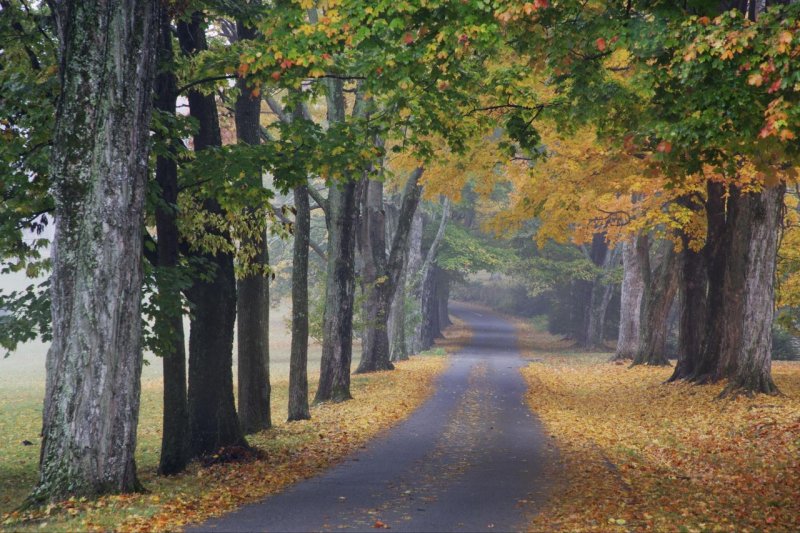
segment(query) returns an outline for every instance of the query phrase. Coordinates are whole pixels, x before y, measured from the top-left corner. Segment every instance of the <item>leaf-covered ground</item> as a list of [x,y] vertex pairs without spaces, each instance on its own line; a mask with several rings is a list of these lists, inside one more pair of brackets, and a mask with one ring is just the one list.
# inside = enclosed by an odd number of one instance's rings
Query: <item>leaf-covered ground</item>
[[531,523],[531,530],[596,531],[800,531],[800,362],[774,362],[773,375],[784,396],[739,397],[731,400],[717,400],[723,385],[662,384],[671,375],[671,368],[637,367],[607,362],[608,354],[569,353],[550,337],[523,326],[523,343],[533,362],[522,371],[530,386],[528,401],[560,448],[561,464],[555,466],[564,480],[542,513]]
[[[310,421],[286,423],[287,384],[284,380],[273,384],[273,429],[248,437],[249,442],[264,453],[264,459],[241,463],[216,464],[206,468],[194,463],[185,474],[167,478],[156,476],[160,421],[160,384],[155,380],[143,384],[142,418],[140,425],[140,477],[148,490],[148,494],[109,496],[94,500],[76,500],[25,513],[11,512],[2,516],[0,528],[14,530],[83,531],[90,530],[145,531],[174,531],[189,523],[195,523],[280,491],[290,484],[317,474],[364,445],[370,439],[406,417],[432,393],[434,379],[446,366],[445,352],[456,349],[468,339],[469,333],[464,327],[453,326],[433,352],[398,363],[395,371],[353,376],[352,389],[354,400],[339,404],[323,404],[312,408]],[[16,479],[24,483],[4,505],[18,504],[30,488],[30,480],[35,479],[35,466],[28,464],[18,472],[0,468],[0,484],[10,487]],[[17,435],[7,440],[18,446],[23,437]],[[315,389],[316,379],[311,378],[311,391]],[[13,403],[3,408],[13,412]]]

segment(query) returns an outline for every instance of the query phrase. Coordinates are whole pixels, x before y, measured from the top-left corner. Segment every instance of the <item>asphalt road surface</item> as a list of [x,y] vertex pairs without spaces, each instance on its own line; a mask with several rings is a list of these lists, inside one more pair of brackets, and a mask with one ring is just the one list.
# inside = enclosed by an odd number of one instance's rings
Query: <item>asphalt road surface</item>
[[449,368],[440,376],[434,396],[404,422],[371,442],[362,450],[322,475],[294,485],[282,493],[194,527],[191,531],[374,531],[383,524],[396,531],[512,531],[524,529],[528,519],[542,501],[547,489],[543,467],[549,456],[546,452],[546,438],[537,420],[523,401],[526,387],[518,369],[526,363],[519,356],[513,325],[499,316],[453,304],[450,313],[467,322],[474,332],[471,342],[459,353],[452,356]]

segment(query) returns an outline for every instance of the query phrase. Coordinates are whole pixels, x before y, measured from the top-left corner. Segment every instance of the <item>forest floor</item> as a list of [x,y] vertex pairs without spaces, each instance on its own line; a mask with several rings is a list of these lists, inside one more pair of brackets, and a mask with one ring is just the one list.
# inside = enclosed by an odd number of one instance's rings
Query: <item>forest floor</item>
[[783,395],[717,399],[724,385],[664,384],[673,368],[636,367],[608,362],[610,354],[572,352],[566,344],[523,321],[517,321],[521,345],[531,362],[522,372],[530,387],[526,398],[559,448],[561,463],[553,466],[563,479],[546,508],[529,524],[532,531],[800,531],[800,362],[773,362],[773,376]]
[[[470,333],[466,327],[454,325],[433,351],[397,364],[396,371],[352,376],[352,391],[354,400],[339,404],[324,404],[312,407],[310,421],[286,423],[288,379],[280,363],[285,354],[280,351],[285,343],[288,354],[288,342],[279,335],[273,336],[271,344],[278,368],[272,383],[273,428],[248,437],[249,443],[264,452],[264,458],[248,462],[203,466],[194,462],[184,474],[168,477],[156,476],[160,446],[161,420],[161,378],[151,375],[143,380],[137,461],[140,478],[148,492],[144,494],[109,496],[94,500],[73,500],[34,511],[15,512],[31,489],[36,480],[43,380],[37,371],[17,372],[16,379],[0,379],[0,530],[28,531],[173,531],[188,523],[195,523],[280,491],[290,484],[318,474],[359,448],[376,435],[404,419],[431,395],[435,378],[447,367],[445,354],[458,348],[468,341]],[[318,377],[318,348],[311,348],[309,378],[310,392],[315,391]],[[280,322],[273,324],[273,331],[280,331]]]

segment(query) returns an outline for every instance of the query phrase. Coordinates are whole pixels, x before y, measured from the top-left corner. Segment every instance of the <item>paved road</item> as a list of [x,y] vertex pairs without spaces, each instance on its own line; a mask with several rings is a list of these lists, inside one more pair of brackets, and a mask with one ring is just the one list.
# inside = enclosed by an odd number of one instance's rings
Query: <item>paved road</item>
[[397,531],[510,531],[524,528],[527,515],[534,512],[546,489],[543,472],[546,439],[537,421],[524,403],[525,384],[518,370],[524,364],[517,351],[513,326],[502,318],[453,304],[450,312],[468,323],[475,332],[467,348],[452,357],[452,363],[439,379],[435,395],[407,420],[323,475],[297,484],[285,492],[196,527],[195,531],[307,531],[370,530],[379,521]]

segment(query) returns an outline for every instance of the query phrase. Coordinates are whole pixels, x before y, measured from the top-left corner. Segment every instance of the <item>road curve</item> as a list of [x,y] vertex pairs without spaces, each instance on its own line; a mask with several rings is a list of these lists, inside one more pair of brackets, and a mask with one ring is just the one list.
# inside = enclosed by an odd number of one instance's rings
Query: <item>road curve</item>
[[310,531],[371,530],[382,523],[396,531],[511,531],[524,529],[528,519],[542,501],[547,488],[544,473],[546,439],[540,425],[523,400],[526,386],[519,372],[524,362],[519,356],[513,324],[496,315],[453,303],[450,313],[467,322],[474,332],[471,341],[461,352],[451,357],[451,363],[438,380],[434,395],[404,422],[370,443],[362,450],[320,476],[298,483],[282,493],[194,527],[190,531]]

